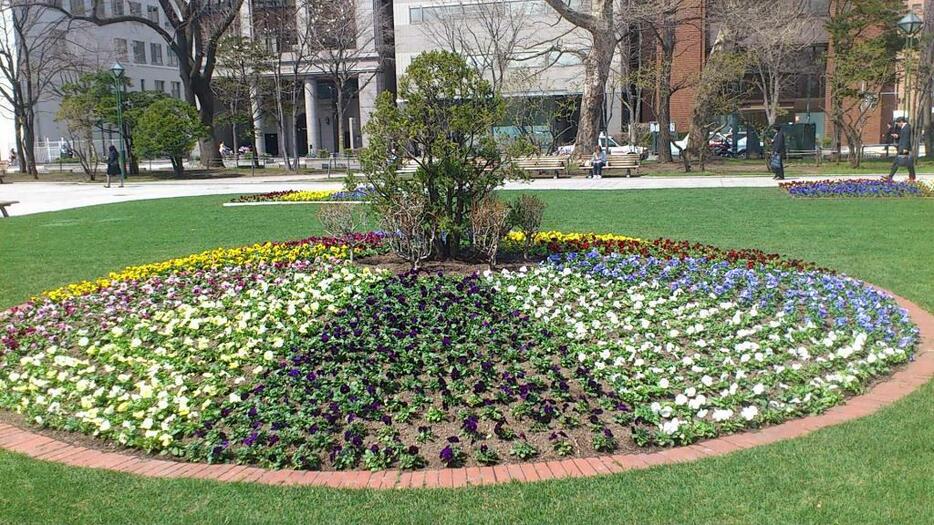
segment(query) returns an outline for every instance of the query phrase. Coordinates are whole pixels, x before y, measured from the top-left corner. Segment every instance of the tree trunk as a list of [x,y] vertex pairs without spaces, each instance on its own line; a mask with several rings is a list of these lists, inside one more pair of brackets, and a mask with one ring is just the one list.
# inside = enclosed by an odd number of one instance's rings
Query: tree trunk
[[848,156],[848,163],[851,168],[859,168],[861,163],[862,141],[861,134],[859,129],[851,129],[848,127],[845,131],[849,149]]
[[580,119],[575,144],[575,154],[582,158],[590,153],[597,144],[601,126],[601,122],[605,101],[605,90],[615,49],[615,44],[612,31],[593,33],[593,46],[585,62],[585,79],[580,112]]
[[23,115],[22,151],[21,164],[25,167],[25,172],[33,175],[34,179],[38,180],[38,173],[36,164],[35,149],[35,127],[34,113],[32,108],[25,108]]
[[182,177],[184,171],[183,160],[181,157],[171,157],[171,162],[174,174],[178,177]]
[[292,101],[292,108],[290,112],[290,125],[291,133],[289,141],[291,152],[294,157],[294,163],[292,166],[292,171],[298,172],[299,166],[299,159],[296,123],[297,119],[297,114],[296,110],[297,102],[293,94]]
[[197,105],[201,123],[207,128],[207,134],[205,138],[199,140],[199,147],[201,158],[201,163],[205,168],[224,167],[218,151],[219,143],[214,135],[215,96],[209,82],[197,76],[186,83],[187,92],[185,97],[191,105]]
[[658,145],[659,151],[659,162],[672,162],[671,145],[672,138],[670,128],[671,121],[670,114],[671,90],[671,80],[674,40],[673,29],[667,29],[665,35],[665,40],[662,45],[663,49],[663,55],[659,67],[658,86],[657,119],[659,128]]
[[336,110],[338,129],[338,153],[343,153],[346,146],[344,142],[344,114],[343,91],[343,82],[340,81],[336,82],[337,88],[337,105]]

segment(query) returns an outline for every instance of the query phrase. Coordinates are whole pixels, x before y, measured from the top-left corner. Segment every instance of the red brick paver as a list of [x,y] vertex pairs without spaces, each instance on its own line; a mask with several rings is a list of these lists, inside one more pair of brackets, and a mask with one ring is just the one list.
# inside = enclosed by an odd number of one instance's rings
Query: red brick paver
[[275,471],[233,464],[214,465],[169,461],[96,450],[63,442],[0,422],[0,448],[24,454],[37,459],[75,466],[114,470],[150,477],[179,477],[205,479],[228,482],[380,489],[401,488],[445,488],[508,483],[512,481],[534,481],[600,475],[696,460],[801,436],[819,429],[868,415],[905,396],[934,377],[934,316],[909,301],[896,296],[896,300],[906,309],[921,331],[921,344],[913,361],[886,381],[877,385],[864,395],[855,397],[821,415],[797,419],[756,431],[728,435],[687,446],[650,453],[633,453],[477,468],[437,469],[404,472],[394,471],[320,472],[285,470]]

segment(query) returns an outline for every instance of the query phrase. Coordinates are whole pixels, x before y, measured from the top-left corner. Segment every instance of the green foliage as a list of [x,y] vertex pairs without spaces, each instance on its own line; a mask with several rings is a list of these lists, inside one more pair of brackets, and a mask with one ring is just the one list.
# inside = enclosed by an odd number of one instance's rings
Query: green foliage
[[[367,182],[374,187],[374,205],[379,209],[393,203],[395,194],[415,193],[427,196],[431,217],[446,234],[439,244],[443,256],[456,256],[469,227],[469,213],[473,204],[489,194],[515,172],[511,159],[514,153],[497,144],[492,129],[504,116],[504,103],[487,82],[457,54],[443,51],[430,51],[416,57],[399,83],[398,98],[405,102],[397,106],[393,95],[387,91],[378,96],[376,109],[364,131],[370,136],[370,143],[361,156]],[[412,163],[418,168],[412,176],[401,176],[397,170]]]
[[833,67],[828,77],[828,87],[831,93],[830,116],[837,128],[846,134],[851,150],[851,165],[858,167],[862,130],[869,113],[878,105],[883,89],[895,80],[897,55],[902,43],[896,31],[896,22],[900,14],[900,3],[884,0],[845,0],[833,3],[830,17],[825,26],[830,38],[830,44]]
[[169,156],[177,174],[181,174],[182,170],[181,158],[190,152],[199,139],[207,135],[208,129],[201,123],[196,109],[185,102],[169,98],[165,98],[150,105],[138,117],[136,142],[140,153],[146,156]]

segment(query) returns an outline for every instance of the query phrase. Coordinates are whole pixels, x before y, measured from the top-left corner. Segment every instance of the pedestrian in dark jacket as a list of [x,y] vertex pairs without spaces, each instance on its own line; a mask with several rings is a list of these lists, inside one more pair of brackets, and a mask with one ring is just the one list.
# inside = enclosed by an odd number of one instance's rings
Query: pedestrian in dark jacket
[[911,139],[911,127],[905,117],[899,117],[896,121],[896,129],[892,136],[897,142],[897,155],[886,180],[891,181],[901,165],[908,168],[910,182],[916,180],[916,176]]
[[770,159],[770,168],[774,174],[773,179],[780,180],[784,180],[784,171],[783,160],[786,153],[785,138],[781,125],[776,125],[772,127],[776,132],[772,144],[772,151]]
[[106,173],[107,177],[107,182],[105,187],[110,187],[110,176],[119,176],[121,172],[120,167],[120,160],[119,155],[115,146],[111,145],[108,148]]

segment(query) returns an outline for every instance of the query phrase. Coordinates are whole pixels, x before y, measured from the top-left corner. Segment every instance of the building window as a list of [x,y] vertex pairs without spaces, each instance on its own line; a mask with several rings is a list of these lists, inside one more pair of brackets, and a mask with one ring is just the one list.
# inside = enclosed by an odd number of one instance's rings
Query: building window
[[163,65],[162,45],[158,43],[150,43],[150,58],[151,64],[156,65]]
[[129,4],[129,9],[130,15],[135,16],[142,16],[142,7],[141,3],[137,2],[132,2],[132,0]]
[[167,49],[167,65],[172,66],[178,66],[178,61],[177,56],[171,49]]
[[165,91],[165,81],[161,80],[155,80],[154,83],[154,87],[155,91],[162,93],[166,92]]
[[122,38],[113,39],[114,54],[115,58],[119,61],[128,61],[128,53],[127,40]]
[[112,0],[112,6],[111,4],[112,11],[113,16],[124,16],[125,12],[124,7],[124,0]]
[[145,43],[140,41],[133,41],[132,43],[133,59],[134,63],[139,64],[146,64]]
[[140,91],[145,91],[146,89],[146,83],[145,79],[140,79],[139,82],[139,87]]
[[423,11],[421,7],[417,7],[415,8],[410,8],[409,11],[410,24],[420,23],[424,21],[423,16]]
[[171,81],[171,96],[175,98],[181,98],[181,85],[180,81]]
[[85,15],[85,7],[84,0],[69,0],[69,9],[71,14],[81,16]]
[[159,11],[158,7],[154,6],[147,6],[147,18],[156,24],[160,23],[159,22]]

